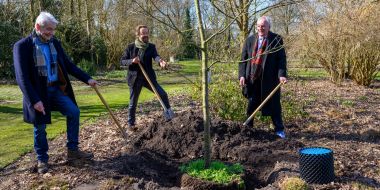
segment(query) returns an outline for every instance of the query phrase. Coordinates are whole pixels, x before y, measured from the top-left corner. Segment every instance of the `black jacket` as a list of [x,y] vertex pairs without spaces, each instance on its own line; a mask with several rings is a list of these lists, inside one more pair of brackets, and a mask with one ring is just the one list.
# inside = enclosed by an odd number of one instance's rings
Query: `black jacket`
[[[142,72],[137,64],[133,64],[132,61],[138,54],[139,49],[135,46],[135,42],[128,45],[128,46],[125,50],[121,59],[121,66],[127,66],[128,68],[127,80],[130,87],[134,85],[136,78],[145,78]],[[155,45],[151,43],[149,43],[142,60],[140,59],[143,67],[147,73],[151,81],[156,81],[156,75],[153,69],[152,63],[152,59],[153,59],[160,55],[158,55]]]
[[[270,93],[279,83],[279,77],[287,77],[287,67],[286,54],[285,50],[283,46],[283,41],[281,36],[275,33],[269,32],[268,37],[268,53],[266,60],[262,65],[263,69],[261,77],[261,86],[261,96],[263,101]],[[278,90],[262,109],[263,115],[271,115],[281,113],[280,94],[280,90]],[[253,49],[257,39],[255,34],[247,38],[244,45],[242,52],[241,60],[246,60],[252,57]],[[246,61],[239,64],[239,78],[244,77],[247,83],[249,81],[250,69],[251,66],[250,61]]]
[[[24,121],[29,123],[40,124],[46,124],[51,123],[51,111],[56,109],[48,105],[47,82],[47,77],[39,76],[35,63],[33,55],[33,47],[34,47],[32,35],[22,39],[15,43],[13,50],[13,56],[16,79],[19,86],[23,94],[23,107]],[[64,92],[76,105],[76,103],[73,91],[68,75],[69,74],[86,83],[87,83],[90,77],[76,66],[72,62],[63,49],[60,42],[57,39],[53,38],[53,43],[56,49],[58,62],[60,68],[67,85]],[[33,106],[39,101],[43,102],[45,109],[46,115],[44,115],[40,112],[36,111]]]

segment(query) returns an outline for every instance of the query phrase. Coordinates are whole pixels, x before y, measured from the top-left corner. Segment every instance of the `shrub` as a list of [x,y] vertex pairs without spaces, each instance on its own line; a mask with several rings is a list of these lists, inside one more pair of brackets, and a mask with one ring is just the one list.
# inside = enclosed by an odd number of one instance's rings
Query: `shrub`
[[380,52],[378,52],[380,39],[378,34],[380,30],[380,26],[377,22],[380,17],[380,3],[372,3],[365,1],[353,1],[349,2],[341,0],[335,1],[323,1],[314,6],[326,7],[323,13],[316,11],[309,10],[308,17],[303,18],[301,29],[302,34],[295,43],[299,51],[298,56],[305,61],[311,60],[316,61],[329,73],[331,81],[337,84],[341,83],[343,79],[350,78],[360,85],[369,86],[373,80],[377,72],[377,68],[380,64]]
[[[239,86],[237,78],[237,71],[230,71],[233,69],[226,67],[222,67],[217,69],[216,68],[209,87],[209,100],[210,110],[215,114],[222,118],[227,120],[240,121],[245,121],[247,118],[246,111],[248,100],[244,98],[241,92],[241,88]],[[282,112],[285,120],[289,121],[292,120],[307,117],[308,115],[304,109],[304,105],[307,105],[307,100],[301,100],[291,91],[285,91],[281,96]],[[271,118],[266,116],[261,116],[261,111],[254,117],[266,125],[271,123]],[[194,86],[191,92],[192,98],[197,99],[201,99],[201,89]],[[196,85],[201,86],[199,80]]]
[[238,183],[240,187],[244,186],[244,182],[241,177],[241,174],[243,174],[243,168],[244,167],[239,164],[227,165],[221,162],[217,161],[215,161],[211,162],[210,167],[206,169],[205,166],[204,168],[205,163],[203,159],[199,159],[201,160],[196,160],[191,162],[187,164],[181,165],[180,168],[181,172],[186,173],[191,176],[205,180],[214,182],[222,184],[227,184],[234,181]]
[[20,36],[18,29],[11,23],[2,21],[0,23],[0,78],[14,78],[14,71],[12,57],[13,44],[19,39],[21,38],[21,34]]
[[[215,70],[211,81],[209,84],[209,103],[211,112],[214,113],[220,117],[229,120],[242,121],[246,119],[246,115],[247,99],[242,96],[241,89],[238,84],[237,75],[236,71],[230,71],[233,69],[226,67],[220,67]],[[194,99],[201,99],[202,92],[198,87],[194,86],[191,94]],[[201,86],[201,84],[198,80],[197,86]]]
[[96,35],[92,40],[93,46],[94,60],[95,64],[96,62],[97,68],[105,68],[107,65],[107,47],[104,40],[100,35]]
[[285,178],[281,184],[280,185],[280,189],[283,190],[308,190],[309,188],[306,182],[301,179],[297,177],[291,177],[289,178]]
[[91,62],[87,60],[83,59],[78,63],[78,67],[79,67],[85,72],[89,75],[95,75],[96,73],[96,68],[95,64],[94,64]]

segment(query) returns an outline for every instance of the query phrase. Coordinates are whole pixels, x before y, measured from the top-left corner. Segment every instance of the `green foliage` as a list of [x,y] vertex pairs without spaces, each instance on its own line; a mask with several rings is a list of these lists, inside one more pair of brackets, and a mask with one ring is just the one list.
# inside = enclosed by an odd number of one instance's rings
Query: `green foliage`
[[91,76],[91,75],[95,75],[96,73],[96,65],[93,63],[84,59],[83,59],[78,63],[78,67],[82,69],[85,72]]
[[191,162],[187,164],[181,165],[180,168],[181,172],[187,173],[188,174],[193,177],[199,178],[205,180],[214,182],[222,184],[227,184],[234,181],[238,183],[240,187],[244,186],[244,182],[241,177],[241,174],[243,174],[243,166],[239,164],[227,165],[221,162],[217,161],[215,161],[211,162],[210,167],[206,169],[205,167],[205,163],[203,159],[199,159],[201,160],[196,160]]
[[6,21],[0,21],[0,78],[13,78],[14,76],[13,62],[12,60],[13,54],[12,52],[14,43],[21,38],[21,34],[19,33],[18,28],[11,23]]
[[72,58],[74,63],[77,63],[84,59],[89,60],[91,60],[91,45],[90,41],[87,37],[86,31],[80,23],[81,22],[74,20],[69,21],[71,22],[66,23],[62,23],[58,26],[56,35],[61,41],[66,53]]
[[308,114],[305,110],[304,107],[308,104],[307,101],[308,100],[302,99],[303,100],[298,99],[296,95],[291,91],[286,91],[288,92],[283,92],[281,96],[281,101],[283,116],[285,120],[290,121],[292,120],[304,118],[308,116]]
[[110,71],[105,74],[105,78],[108,79],[125,79],[126,75],[127,75],[127,71],[123,70],[112,70],[114,71]]
[[280,185],[280,189],[283,190],[308,190],[309,187],[308,186],[306,182],[305,182],[301,179],[297,177],[289,177],[291,178],[286,178]]
[[195,43],[193,39],[193,28],[190,13],[190,9],[188,8],[186,8],[184,22],[184,29],[185,31],[183,32],[181,44],[180,46],[181,50],[180,54],[178,57],[182,59],[194,59],[196,56],[196,48]]
[[[229,120],[242,121],[246,119],[246,115],[247,99],[242,96],[241,89],[236,78],[237,74],[236,68],[232,67],[229,65],[224,66],[222,65],[217,65],[213,71],[213,74],[211,82],[209,85],[209,100],[210,110],[215,113],[220,117]],[[201,89],[194,87],[191,94],[194,99],[201,99]],[[198,86],[202,86],[198,80]]]
[[94,48],[93,50],[94,56],[94,61],[96,64],[97,68],[105,68],[107,65],[107,47],[104,40],[100,35],[97,35],[92,39]]
[[[247,119],[246,112],[247,104],[248,100],[242,96],[241,89],[235,76],[237,76],[237,70],[236,65],[215,65],[211,82],[209,85],[209,103],[211,111],[224,119],[236,121],[244,121]],[[283,117],[287,121],[303,118],[308,116],[308,113],[303,108],[308,104],[308,100],[304,99],[300,99],[295,95],[293,91],[287,91],[281,93],[281,101]],[[271,118],[267,116],[262,116],[260,112],[254,118],[266,125],[271,124]],[[193,87],[191,94],[192,98],[197,99],[201,99],[201,88]],[[197,81],[199,87],[201,82]]]
[[351,100],[339,100],[339,101],[343,106],[348,107],[352,107],[356,104]]

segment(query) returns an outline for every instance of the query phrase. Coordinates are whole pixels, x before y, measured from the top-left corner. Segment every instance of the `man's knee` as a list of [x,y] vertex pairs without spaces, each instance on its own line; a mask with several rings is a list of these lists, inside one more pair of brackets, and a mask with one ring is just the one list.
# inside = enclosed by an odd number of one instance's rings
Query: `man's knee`
[[80,116],[80,111],[78,107],[76,106],[72,106],[69,111],[69,114],[66,116],[74,118],[79,118]]

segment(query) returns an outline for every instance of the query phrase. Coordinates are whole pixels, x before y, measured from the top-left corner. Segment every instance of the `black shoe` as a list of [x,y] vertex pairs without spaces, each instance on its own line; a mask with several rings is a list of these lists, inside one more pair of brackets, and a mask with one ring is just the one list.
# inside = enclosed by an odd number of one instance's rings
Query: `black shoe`
[[37,167],[38,170],[37,170],[39,174],[44,174],[48,172],[48,164],[47,162],[39,161],[38,160]]
[[128,123],[127,131],[128,130],[132,131],[136,130],[136,125],[134,124],[130,124]]
[[69,150],[68,148],[67,153],[67,160],[72,161],[72,160],[83,159],[90,159],[94,157],[94,155],[92,153],[86,152],[79,150]]

